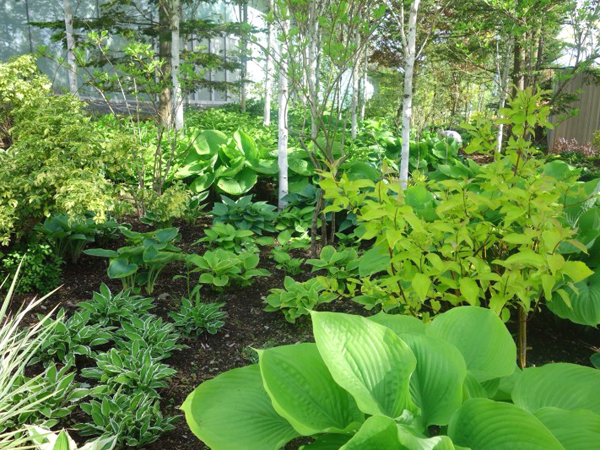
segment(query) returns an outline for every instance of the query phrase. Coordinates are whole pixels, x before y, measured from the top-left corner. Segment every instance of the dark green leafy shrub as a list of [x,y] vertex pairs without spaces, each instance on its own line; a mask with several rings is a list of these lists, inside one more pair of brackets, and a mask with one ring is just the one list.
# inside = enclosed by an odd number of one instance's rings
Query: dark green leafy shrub
[[156,195],[153,191],[149,191],[150,196],[147,200],[146,213],[142,219],[142,222],[161,228],[172,226],[174,220],[185,216],[192,200],[192,194],[183,184],[179,182],[168,187],[160,196]]
[[194,336],[198,337],[204,333],[215,334],[224,326],[226,313],[220,309],[226,304],[222,303],[206,303],[202,302],[198,293],[196,293],[194,301],[182,297],[180,311],[169,313],[170,317],[174,320],[175,326],[181,329],[186,336]]
[[48,363],[54,361],[58,361],[66,365],[74,366],[76,355],[91,357],[94,353],[94,348],[109,343],[113,338],[112,327],[106,327],[98,323],[91,322],[89,311],[77,311],[67,320],[65,311],[62,309],[58,312],[56,320],[46,319],[43,323],[43,327],[52,327],[52,331],[47,338],[43,341],[31,363],[41,362]]
[[264,301],[268,304],[264,311],[282,311],[287,321],[294,323],[298,317],[308,314],[322,304],[331,302],[337,298],[336,294],[329,292],[323,292],[326,288],[316,277],[305,282],[298,282],[291,278],[286,276],[284,280],[284,289],[272,289],[270,294]]
[[156,441],[164,433],[174,429],[173,422],[177,419],[173,417],[162,417],[159,400],[148,394],[140,393],[131,394],[118,392],[111,396],[104,395],[100,398],[81,405],[82,410],[92,418],[91,422],[75,425],[74,428],[79,431],[82,436],[113,435],[118,436],[118,440],[121,445],[131,447],[142,447]]
[[91,256],[106,257],[110,259],[107,273],[110,278],[122,280],[124,290],[133,289],[144,284],[148,294],[152,294],[156,282],[161,272],[169,263],[182,259],[181,249],[173,245],[179,237],[178,228],[168,228],[144,233],[122,229],[121,231],[129,245],[122,247],[115,251],[103,249],[88,249],[83,252]]
[[49,292],[60,284],[61,278],[61,267],[64,263],[63,259],[56,255],[50,245],[46,243],[31,243],[23,250],[15,250],[3,256],[0,253],[0,262],[3,268],[0,271],[4,276],[8,275],[13,276],[21,263],[21,267],[16,292],[22,293],[33,292],[38,292],[44,294]]
[[167,387],[166,381],[177,372],[153,358],[150,350],[141,346],[139,339],[128,342],[127,348],[118,349],[114,347],[107,352],[95,356],[97,367],[83,369],[80,374],[86,378],[94,379],[106,386],[113,392],[141,392],[151,396],[158,397],[157,389]]
[[250,230],[259,235],[265,231],[274,232],[275,228],[273,225],[277,216],[276,207],[265,202],[252,202],[252,196],[244,196],[235,201],[223,195],[221,195],[222,203],[215,203],[211,212],[214,222],[221,222],[232,225],[238,229],[245,230]]

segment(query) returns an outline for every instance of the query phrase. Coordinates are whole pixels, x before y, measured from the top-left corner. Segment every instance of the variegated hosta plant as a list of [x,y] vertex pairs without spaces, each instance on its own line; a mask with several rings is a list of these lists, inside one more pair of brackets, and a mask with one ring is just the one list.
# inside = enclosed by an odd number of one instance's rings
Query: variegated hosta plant
[[277,450],[296,437],[309,436],[315,439],[304,449],[375,449],[444,450],[448,449],[497,450],[568,450],[597,448],[600,441],[600,370],[576,365],[560,363],[520,370],[516,368],[516,348],[510,333],[500,319],[487,309],[466,305],[436,316],[427,326],[416,318],[382,313],[370,318],[330,312],[311,312],[315,342],[259,350],[259,364],[229,371],[201,384],[187,399],[182,407],[191,430],[213,450]]

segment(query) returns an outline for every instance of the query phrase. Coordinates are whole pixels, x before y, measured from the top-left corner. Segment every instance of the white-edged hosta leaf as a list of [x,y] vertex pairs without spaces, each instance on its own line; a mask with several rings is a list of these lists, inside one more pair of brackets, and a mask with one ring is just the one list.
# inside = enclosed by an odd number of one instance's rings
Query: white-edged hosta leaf
[[448,427],[448,435],[456,445],[468,447],[472,450],[513,450],[517,449],[538,450],[564,450],[561,444],[549,430],[532,414],[512,404],[494,401],[481,398],[469,399],[453,416]]
[[410,377],[416,366],[416,360],[410,348],[388,328],[362,317],[339,313],[319,312],[311,312],[315,340],[320,354],[336,382],[353,395],[359,407],[363,412],[373,415],[379,414],[394,418],[400,416],[405,409],[413,409],[409,391]]
[[600,448],[600,415],[587,410],[567,410],[551,407],[546,407],[538,410],[534,414],[552,433],[567,450],[588,450]]
[[514,371],[516,358],[516,347],[513,339],[503,322],[490,309],[472,306],[456,307],[435,317],[431,324],[427,329],[427,335],[441,338],[453,344],[463,355],[469,372],[480,382],[492,379],[511,375]]
[[421,409],[422,423],[427,426],[434,425],[447,425],[452,415],[461,405],[463,401],[463,385],[467,372],[465,362],[460,352],[452,345],[442,339],[423,335],[414,335],[406,334],[399,337],[410,347],[417,360],[416,369],[411,378],[410,387],[411,396],[415,404]]
[[525,369],[516,384],[512,393],[513,402],[522,408],[532,412],[544,407],[555,407],[568,410],[587,409],[600,415],[600,371],[593,368],[567,363],[554,363]]
[[336,384],[323,361],[315,344],[305,343],[303,344],[282,346],[259,351],[260,360],[259,364],[265,389],[271,398],[275,410],[283,417],[302,435],[309,435],[320,433],[349,431],[358,429],[365,418],[358,408],[354,399],[349,393]]
[[277,450],[299,435],[286,420],[277,414],[273,407],[270,399],[263,387],[259,366],[256,364],[223,373],[212,379],[202,383],[188,396],[182,407],[189,427],[196,436],[214,450],[243,450],[252,449]]

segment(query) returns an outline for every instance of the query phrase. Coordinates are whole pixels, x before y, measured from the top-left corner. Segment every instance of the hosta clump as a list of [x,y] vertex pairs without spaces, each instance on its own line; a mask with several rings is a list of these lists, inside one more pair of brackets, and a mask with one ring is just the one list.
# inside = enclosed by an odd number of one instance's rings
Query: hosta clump
[[333,301],[338,296],[330,292],[323,292],[325,287],[318,278],[314,278],[304,282],[298,282],[291,278],[286,276],[284,280],[284,289],[272,289],[270,295],[264,300],[267,304],[265,311],[282,311],[287,321],[294,323],[298,317],[309,314],[309,311],[316,309],[319,305]]
[[60,361],[66,365],[75,365],[75,356],[92,356],[95,348],[113,340],[113,327],[106,327],[98,323],[93,323],[90,319],[90,313],[86,311],[77,311],[67,320],[65,311],[60,309],[55,320],[39,317],[44,327],[51,327],[52,331],[42,343],[31,363],[42,362]]
[[111,396],[105,395],[98,399],[81,405],[82,409],[92,418],[91,422],[75,425],[74,427],[83,436],[116,436],[121,446],[141,447],[156,441],[163,433],[174,429],[173,423],[177,417],[163,417],[158,400],[150,395],[139,392],[133,394],[118,392]]
[[[321,251],[319,259],[308,259],[306,263],[313,266],[312,272],[321,270],[325,271],[329,282],[332,286],[332,290],[341,294],[345,292],[347,280],[358,275],[358,269],[359,261],[357,251],[353,248],[349,248],[338,251],[332,246],[325,246]],[[355,283],[351,281],[348,285],[352,295]]]
[[137,342],[141,349],[149,351],[152,358],[158,361],[165,359],[171,356],[173,352],[187,347],[178,343],[181,336],[175,329],[174,325],[159,318],[151,314],[137,317],[131,317],[126,321],[121,322],[121,329],[116,330],[115,341],[115,345],[117,349],[121,349],[127,351],[131,348],[133,342]]
[[257,268],[259,262],[259,258],[258,254],[250,251],[244,251],[238,255],[232,251],[217,249],[213,251],[206,251],[203,256],[195,255],[187,255],[186,260],[190,266],[194,267],[191,273],[200,273],[198,282],[202,284],[208,284],[219,290],[230,284],[234,284],[245,286],[252,284],[254,277],[261,276],[268,276],[271,274],[265,269]]
[[271,254],[276,263],[276,267],[281,270],[282,270],[287,274],[293,275],[297,275],[303,272],[302,264],[306,261],[301,258],[295,258],[290,255],[289,251],[286,247],[282,246],[283,247],[274,247],[271,252]]
[[225,324],[224,320],[227,314],[220,309],[226,304],[222,303],[205,303],[200,300],[199,292],[196,292],[194,301],[182,297],[180,310],[169,314],[177,327],[181,329],[186,336],[199,336],[205,332],[212,334],[216,334],[219,330]]
[[97,367],[83,369],[81,373],[83,377],[97,380],[115,391],[130,392],[142,392],[151,396],[158,397],[157,389],[167,387],[166,381],[175,374],[175,370],[153,358],[150,350],[141,346],[139,341],[134,340],[127,349],[112,348],[108,352],[100,354],[95,357]]
[[455,308],[437,316],[427,325],[412,317],[381,313],[370,318],[338,313],[312,312],[314,342],[259,350],[259,363],[226,372],[202,384],[187,398],[182,407],[191,430],[213,450],[254,448],[277,450],[296,437],[309,436],[316,440],[306,448],[373,449],[458,449],[462,448],[503,450],[524,449],[555,450],[596,448],[600,437],[600,371],[587,367],[561,363],[516,370],[516,349],[513,339],[501,320],[488,309],[467,306]]
[[239,254],[246,248],[254,246],[255,239],[253,237],[255,232],[245,229],[238,229],[233,226],[234,225],[217,222],[210,228],[205,230],[205,236],[194,243],[195,244],[205,242],[209,243],[212,247],[217,247],[226,250],[233,251]]
[[235,201],[225,196],[221,196],[223,203],[215,203],[211,212],[215,223],[220,222],[233,225],[238,229],[245,230],[250,230],[257,234],[261,234],[265,231],[270,232],[276,231],[273,225],[277,216],[276,207],[265,202],[252,202],[252,196],[245,196]]
[[173,245],[179,237],[178,228],[167,228],[144,233],[122,229],[121,232],[124,236],[128,245],[120,248],[116,251],[104,249],[90,249],[83,252],[88,255],[109,258],[110,260],[107,272],[110,278],[122,280],[124,290],[135,289],[139,286],[145,285],[147,294],[152,294],[156,282],[162,270],[170,263],[182,259],[181,249]]
[[92,299],[90,301],[78,303],[78,307],[88,313],[90,321],[104,326],[108,325],[119,326],[124,322],[131,319],[145,314],[154,307],[153,298],[144,298],[139,295],[132,294],[131,290],[124,290],[113,295],[108,286],[102,283],[99,292],[94,292]]

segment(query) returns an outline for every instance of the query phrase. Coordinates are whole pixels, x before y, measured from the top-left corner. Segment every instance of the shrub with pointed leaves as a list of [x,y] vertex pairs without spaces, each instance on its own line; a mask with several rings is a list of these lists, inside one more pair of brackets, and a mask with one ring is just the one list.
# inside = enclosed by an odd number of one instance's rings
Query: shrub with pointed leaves
[[[229,371],[201,384],[186,400],[182,407],[191,430],[213,450],[260,449],[279,449],[296,437],[309,436],[315,439],[304,449],[437,449],[510,450],[518,448],[553,450],[596,448],[600,438],[600,371],[588,367],[559,363],[520,370],[516,368],[516,348],[510,333],[500,319],[488,309],[466,305],[436,316],[428,326],[413,317],[381,313],[369,318],[339,313],[312,312],[314,342],[259,350],[259,364]],[[442,432],[437,435],[429,435],[433,424]]]

